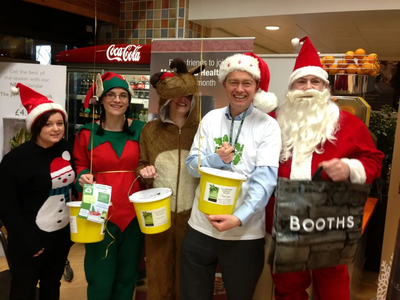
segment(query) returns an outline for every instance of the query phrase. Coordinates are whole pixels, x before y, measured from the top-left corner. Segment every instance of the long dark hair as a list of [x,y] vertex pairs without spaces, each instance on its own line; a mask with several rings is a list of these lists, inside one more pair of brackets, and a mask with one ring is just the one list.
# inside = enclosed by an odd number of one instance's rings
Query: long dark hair
[[[101,110],[99,122],[99,126],[97,131],[96,132],[97,135],[103,136],[104,134],[104,130],[102,126],[102,123],[105,121],[106,117],[106,112],[103,104],[102,103],[102,102],[104,95],[109,91],[107,91],[103,93],[103,95],[99,100],[101,104]],[[134,135],[135,133],[135,131],[131,131],[129,128],[128,120],[130,108],[129,104],[124,114],[125,118],[125,121],[123,125],[123,132],[129,135]],[[128,92],[129,97],[130,97],[130,93]]]
[[[63,119],[64,127],[64,131],[66,127],[66,122],[64,114],[57,110],[50,110],[39,117],[33,124],[31,128],[31,135],[32,133],[31,140],[33,141],[37,141],[42,129],[46,124],[51,115],[55,114],[56,113],[60,113]],[[65,130],[64,133],[65,135]]]

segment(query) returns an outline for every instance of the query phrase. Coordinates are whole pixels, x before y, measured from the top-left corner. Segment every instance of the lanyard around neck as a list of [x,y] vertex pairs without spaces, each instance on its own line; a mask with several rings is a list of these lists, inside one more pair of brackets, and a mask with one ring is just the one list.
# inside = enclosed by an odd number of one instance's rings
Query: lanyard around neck
[[234,123],[234,118],[232,118],[230,130],[229,144],[232,146],[234,146],[236,149],[236,146],[239,136],[240,135],[243,123],[246,116],[247,112],[248,109],[246,109],[243,114],[240,125],[239,126],[236,137],[234,144],[232,144],[233,131]]

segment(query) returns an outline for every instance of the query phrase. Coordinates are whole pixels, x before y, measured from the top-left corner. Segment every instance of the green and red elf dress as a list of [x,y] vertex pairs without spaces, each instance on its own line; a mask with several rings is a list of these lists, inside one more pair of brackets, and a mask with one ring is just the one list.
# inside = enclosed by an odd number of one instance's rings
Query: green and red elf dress
[[[82,188],[79,184],[79,177],[90,172],[90,162],[92,158],[92,170],[96,183],[112,186],[111,202],[104,240],[100,242],[91,244],[85,244],[86,251],[85,258],[85,273],[88,284],[88,290],[87,294],[89,300],[115,299],[122,300],[132,300],[134,291],[138,278],[139,264],[143,250],[144,237],[140,230],[133,205],[129,201],[128,195],[141,190],[138,180],[132,185],[136,177],[134,171],[138,165],[139,159],[139,139],[142,128],[145,123],[133,120],[129,128],[133,135],[128,135],[122,131],[118,132],[104,130],[104,136],[96,133],[99,127],[97,123],[89,123],[80,128],[76,137],[73,151],[78,175],[75,184],[77,190],[81,192]],[[93,142],[90,140],[93,135]]]

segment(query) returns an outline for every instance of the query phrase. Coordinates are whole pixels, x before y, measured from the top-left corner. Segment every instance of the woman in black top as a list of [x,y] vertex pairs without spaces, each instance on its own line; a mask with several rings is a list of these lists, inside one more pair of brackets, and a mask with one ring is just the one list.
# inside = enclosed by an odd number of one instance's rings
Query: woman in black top
[[51,101],[22,84],[17,84],[21,97],[22,102],[28,111],[27,121],[27,130],[33,134],[31,140],[14,149],[3,157],[0,166],[0,189],[2,193],[0,200],[0,218],[3,222],[8,232],[9,257],[11,264],[10,268],[12,276],[10,299],[35,299],[36,283],[40,283],[40,299],[52,300],[59,299],[60,282],[70,247],[69,211],[65,203],[70,201],[71,188],[75,178],[75,167],[72,159],[72,147],[64,138],[67,115],[63,107]]

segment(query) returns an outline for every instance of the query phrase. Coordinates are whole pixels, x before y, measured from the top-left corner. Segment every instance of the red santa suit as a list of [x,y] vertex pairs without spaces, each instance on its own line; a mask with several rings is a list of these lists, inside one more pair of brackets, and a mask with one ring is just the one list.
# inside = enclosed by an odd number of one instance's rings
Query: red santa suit
[[[350,181],[354,183],[367,184],[371,184],[375,178],[379,177],[383,157],[383,153],[377,150],[369,133],[365,125],[361,120],[347,112],[341,110],[338,122],[339,128],[335,135],[336,139],[333,143],[328,141],[324,145],[322,154],[313,153],[299,162],[294,162],[291,158],[285,162],[280,164],[278,176],[284,178],[310,180],[321,162],[337,158],[349,164],[350,170]],[[314,297],[317,300],[349,300],[349,292],[350,280],[346,264],[338,266],[310,271],[297,272],[293,273],[272,274],[276,289],[275,294],[275,299],[296,300],[303,300],[309,299],[306,289],[313,283]],[[267,207],[267,232],[271,233],[273,219],[274,199],[271,199]],[[331,180],[324,171],[321,179],[326,180]],[[293,156],[296,157],[296,149],[293,149]]]

